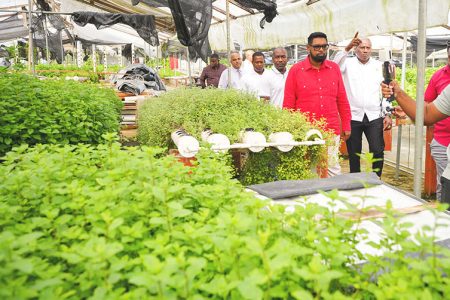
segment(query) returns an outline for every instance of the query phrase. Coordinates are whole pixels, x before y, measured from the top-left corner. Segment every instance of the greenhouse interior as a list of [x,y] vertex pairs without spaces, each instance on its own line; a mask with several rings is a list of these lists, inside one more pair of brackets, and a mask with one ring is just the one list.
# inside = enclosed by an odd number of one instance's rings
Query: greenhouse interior
[[450,1],[334,0],[0,0],[0,228],[0,299],[427,299],[445,299],[450,292],[450,146]]

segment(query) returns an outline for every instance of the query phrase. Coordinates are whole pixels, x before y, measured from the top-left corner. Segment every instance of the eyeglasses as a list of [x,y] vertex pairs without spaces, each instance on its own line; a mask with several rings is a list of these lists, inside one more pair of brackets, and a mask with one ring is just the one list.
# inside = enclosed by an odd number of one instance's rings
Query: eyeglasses
[[329,44],[326,44],[322,45],[310,45],[315,51],[319,51],[320,49],[327,50],[329,46]]

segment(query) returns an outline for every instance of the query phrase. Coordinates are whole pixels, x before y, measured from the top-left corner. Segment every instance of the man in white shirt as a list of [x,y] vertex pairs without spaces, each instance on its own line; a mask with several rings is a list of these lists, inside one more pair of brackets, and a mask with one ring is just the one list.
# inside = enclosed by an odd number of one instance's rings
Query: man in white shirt
[[[369,144],[369,151],[372,153],[375,160],[372,164],[372,168],[380,177],[382,173],[384,154],[384,146],[383,130],[391,129],[392,121],[389,116],[383,117],[380,104],[382,100],[380,89],[380,85],[383,80],[382,69],[382,62],[371,58],[372,47],[371,42],[368,38],[358,38],[358,32],[346,47],[344,51],[338,52],[333,61],[339,64],[342,74],[348,98],[350,104],[352,117],[351,122],[351,136],[346,142],[349,155],[350,168],[350,172],[360,172],[360,156],[362,149],[362,134],[364,133]],[[353,48],[355,48],[356,57],[348,57],[348,53]]]
[[[229,68],[231,72],[231,78],[230,87],[236,89],[242,89],[241,78],[242,80],[243,72],[241,68],[242,62],[242,61],[241,57],[238,51],[234,50],[233,49],[230,53],[231,64],[232,66],[233,67]],[[228,79],[229,71],[227,68],[226,70],[222,72],[221,77],[220,76],[218,87],[222,89],[224,89],[228,88]]]
[[242,79],[242,86],[243,90],[255,95],[258,99],[269,102],[270,96],[270,91],[268,81],[268,71],[264,67],[264,54],[261,52],[255,52],[252,57],[253,70],[248,71],[250,72],[245,73]]
[[284,94],[284,90],[286,79],[288,75],[288,71],[286,67],[288,61],[287,52],[285,48],[275,48],[272,55],[272,59],[273,65],[271,69],[267,71],[269,88],[270,92],[270,103],[276,107],[281,108],[283,107]]
[[245,72],[249,72],[253,70],[252,58],[254,53],[254,51],[250,49],[248,50],[246,50],[244,54],[245,54],[245,59],[243,62],[242,66],[242,70],[245,74]]

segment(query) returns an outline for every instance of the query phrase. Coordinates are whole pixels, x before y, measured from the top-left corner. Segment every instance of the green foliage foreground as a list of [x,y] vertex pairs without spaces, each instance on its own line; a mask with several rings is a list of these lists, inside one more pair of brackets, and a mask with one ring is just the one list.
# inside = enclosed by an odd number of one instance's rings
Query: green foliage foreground
[[[239,133],[248,127],[263,133],[267,139],[270,133],[287,131],[291,133],[297,141],[303,140],[307,131],[313,128],[317,128],[321,124],[311,125],[302,114],[277,109],[270,105],[255,100],[254,96],[234,90],[206,89],[185,89],[181,88],[169,92],[158,98],[147,102],[139,109],[138,124],[139,122],[138,139],[142,144],[162,147],[167,149],[172,146],[170,135],[172,131],[183,128],[201,142],[201,132],[208,127],[215,133],[225,134],[233,142],[238,142]],[[244,185],[280,180],[297,179],[305,179],[315,176],[311,171],[311,166],[315,164],[326,147],[322,146],[296,147],[288,153],[284,153],[272,148],[266,149],[260,153],[254,153],[250,152],[239,178]]]
[[0,96],[0,155],[4,154],[14,146],[25,144],[33,145],[39,143],[67,144],[88,143],[96,144],[102,141],[102,135],[109,132],[117,132],[119,128],[120,112],[122,106],[121,102],[112,90],[99,88],[93,85],[82,84],[70,81],[39,80],[31,76],[14,74],[0,73],[0,85],[2,89]]
[[[385,258],[369,257],[367,264],[355,266],[361,255],[355,247],[358,235],[363,235],[358,222],[345,220],[316,205],[298,206],[295,211],[286,213],[283,207],[274,205],[267,209],[268,202],[257,199],[245,192],[239,183],[230,179],[228,166],[214,155],[206,153],[199,155],[197,167],[187,168],[169,156],[161,156],[162,150],[149,148],[121,150],[119,144],[70,146],[40,145],[33,149],[22,146],[8,153],[0,167],[0,299],[292,299],[441,299],[450,293],[448,251],[432,245],[431,238],[417,237],[423,246],[418,246],[407,239],[406,224],[400,225],[390,216],[380,224],[388,234],[373,247],[387,251]],[[328,195],[334,199],[338,196],[334,192]]]

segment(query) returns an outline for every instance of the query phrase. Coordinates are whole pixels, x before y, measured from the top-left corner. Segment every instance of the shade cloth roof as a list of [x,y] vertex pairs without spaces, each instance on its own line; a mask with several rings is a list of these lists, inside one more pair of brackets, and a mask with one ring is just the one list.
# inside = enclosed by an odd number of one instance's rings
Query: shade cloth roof
[[[386,33],[411,31],[418,28],[418,1],[400,0],[355,0],[351,1],[333,0],[320,0],[308,6],[305,0],[286,4],[278,9],[279,15],[262,30],[259,26],[260,16],[256,15],[245,16],[231,21],[231,40],[240,43],[244,48],[267,49],[278,45],[305,44],[307,36],[312,32],[317,31],[326,32],[330,41],[339,41],[353,37],[356,31],[365,36],[371,36]],[[450,4],[450,0],[435,0],[428,1],[427,12],[427,27],[448,25],[448,15]],[[209,36],[212,49],[223,50],[227,48],[226,41],[226,25],[222,23],[211,25]]]

